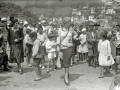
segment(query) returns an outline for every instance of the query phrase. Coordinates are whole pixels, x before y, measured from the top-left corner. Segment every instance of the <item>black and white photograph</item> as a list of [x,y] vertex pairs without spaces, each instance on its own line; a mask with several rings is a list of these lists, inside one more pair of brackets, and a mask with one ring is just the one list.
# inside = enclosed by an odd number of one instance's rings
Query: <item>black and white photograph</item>
[[0,0],[0,90],[120,90],[120,0]]

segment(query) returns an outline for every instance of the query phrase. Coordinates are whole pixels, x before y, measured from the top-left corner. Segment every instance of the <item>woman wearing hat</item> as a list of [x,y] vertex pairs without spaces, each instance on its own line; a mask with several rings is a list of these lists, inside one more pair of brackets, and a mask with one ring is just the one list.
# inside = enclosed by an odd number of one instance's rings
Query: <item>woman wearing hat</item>
[[[87,58],[88,48],[86,38],[86,29],[84,27],[82,30],[82,33],[79,37],[79,38],[81,45],[79,45],[79,49],[78,50],[79,54],[81,54],[82,54],[83,59],[83,63],[86,63],[87,62]],[[80,55],[79,55],[79,56],[80,59]]]
[[9,36],[10,40],[9,38],[10,42],[9,40],[10,44],[10,48],[11,46],[10,50],[11,48],[10,54],[11,58],[10,56],[10,61],[11,63],[16,62],[17,64],[19,73],[22,74],[23,72],[21,65],[22,62],[24,61],[23,56],[23,36],[24,38],[23,32],[20,28],[18,24],[18,20],[16,19],[14,19],[12,23],[13,23],[13,27],[11,27],[11,30],[9,32]]
[[64,81],[66,85],[69,85],[69,78],[68,80],[69,74],[69,69],[71,61],[71,59],[73,51],[73,38],[74,40],[77,36],[77,33],[72,29],[69,28],[70,24],[69,25],[70,21],[69,20],[65,20],[64,19],[62,28],[59,29],[58,34],[59,35],[58,39],[58,43],[60,46],[61,51],[63,54],[63,59],[62,64],[64,68],[65,72],[65,74]]

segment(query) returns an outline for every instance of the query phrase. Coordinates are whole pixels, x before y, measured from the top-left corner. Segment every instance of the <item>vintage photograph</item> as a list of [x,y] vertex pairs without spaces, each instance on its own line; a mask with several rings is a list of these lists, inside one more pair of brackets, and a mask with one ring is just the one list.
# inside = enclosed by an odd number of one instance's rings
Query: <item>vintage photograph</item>
[[120,90],[120,0],[0,0],[0,90]]

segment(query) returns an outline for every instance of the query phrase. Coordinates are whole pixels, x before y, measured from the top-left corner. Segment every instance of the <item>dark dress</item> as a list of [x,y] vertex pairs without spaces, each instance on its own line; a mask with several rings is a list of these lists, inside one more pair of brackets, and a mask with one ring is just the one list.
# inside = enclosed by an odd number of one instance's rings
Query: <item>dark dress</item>
[[[24,39],[23,31],[20,27],[18,31],[14,31],[13,29],[10,29],[9,34],[9,38],[10,42],[9,40],[10,46],[10,63],[15,63],[13,62],[22,63],[24,61],[24,57],[23,48],[23,37]],[[15,39],[18,39],[18,42],[14,42]]]

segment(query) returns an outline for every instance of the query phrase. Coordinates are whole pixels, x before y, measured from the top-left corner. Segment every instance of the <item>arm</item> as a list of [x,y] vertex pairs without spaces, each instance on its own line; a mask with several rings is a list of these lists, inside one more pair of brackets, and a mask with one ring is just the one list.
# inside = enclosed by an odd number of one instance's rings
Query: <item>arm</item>
[[39,50],[39,48],[40,46],[38,41],[34,43],[33,48],[32,54],[32,58],[35,58]]
[[88,43],[92,43],[93,39],[90,38],[89,33],[89,31],[86,35],[86,40]]
[[107,44],[108,50],[108,56],[112,55],[111,54],[111,48],[109,40]]
[[100,46],[101,40],[99,40],[98,45],[98,52],[100,52]]
[[78,35],[75,30],[72,29],[73,39],[76,39]]

